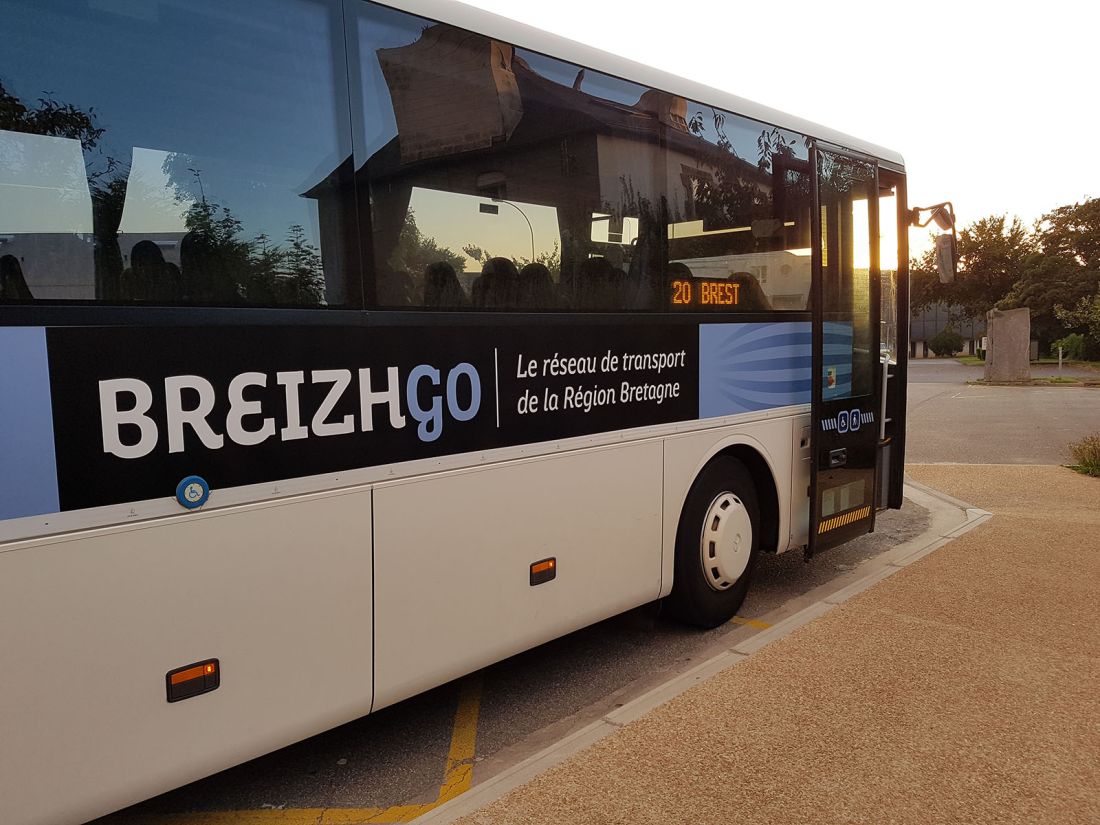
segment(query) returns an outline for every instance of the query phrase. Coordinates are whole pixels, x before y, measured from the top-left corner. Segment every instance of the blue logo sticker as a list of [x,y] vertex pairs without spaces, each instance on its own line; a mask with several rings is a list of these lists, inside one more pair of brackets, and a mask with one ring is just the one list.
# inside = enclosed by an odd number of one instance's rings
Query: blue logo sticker
[[201,507],[209,499],[210,488],[207,482],[201,477],[194,475],[184,478],[176,487],[176,498],[180,505],[188,509],[195,509]]

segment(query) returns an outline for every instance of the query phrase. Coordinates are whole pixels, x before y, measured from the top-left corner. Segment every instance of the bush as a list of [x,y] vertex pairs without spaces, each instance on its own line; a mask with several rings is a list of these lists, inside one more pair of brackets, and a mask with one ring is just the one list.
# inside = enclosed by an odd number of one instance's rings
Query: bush
[[1057,357],[1059,346],[1063,351],[1063,358],[1070,360],[1083,360],[1085,357],[1085,336],[1078,333],[1074,333],[1052,342],[1050,351],[1052,357]]
[[1077,463],[1074,467],[1077,471],[1091,476],[1100,477],[1100,435],[1094,435],[1085,438],[1080,441],[1070,445],[1069,450],[1074,459]]
[[929,339],[928,346],[937,357],[950,357],[955,355],[961,351],[963,347],[963,337],[949,326]]

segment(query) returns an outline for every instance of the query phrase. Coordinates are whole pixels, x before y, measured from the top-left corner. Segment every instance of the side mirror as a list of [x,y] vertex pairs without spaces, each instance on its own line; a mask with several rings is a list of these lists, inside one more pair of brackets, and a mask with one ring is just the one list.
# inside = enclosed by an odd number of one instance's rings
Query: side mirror
[[[910,226],[923,227],[934,221],[939,228],[951,234],[936,236],[935,251],[935,259],[940,281],[945,284],[952,283],[957,276],[957,255],[956,222],[953,206],[949,201],[928,207],[916,207],[908,211]],[[928,218],[921,222],[922,212],[930,212]]]
[[944,234],[936,237],[935,250],[935,259],[940,281],[944,284],[952,283],[955,279],[957,272],[955,239],[953,235]]

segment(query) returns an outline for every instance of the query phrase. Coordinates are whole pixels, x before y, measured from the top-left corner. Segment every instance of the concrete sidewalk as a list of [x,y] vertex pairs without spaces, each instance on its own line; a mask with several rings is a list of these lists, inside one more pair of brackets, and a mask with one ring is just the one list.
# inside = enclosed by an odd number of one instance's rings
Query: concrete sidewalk
[[914,479],[993,512],[994,518],[729,669],[722,671],[460,821],[463,825],[521,823],[932,823],[1100,823],[1100,482],[1058,467],[927,465],[909,468]]

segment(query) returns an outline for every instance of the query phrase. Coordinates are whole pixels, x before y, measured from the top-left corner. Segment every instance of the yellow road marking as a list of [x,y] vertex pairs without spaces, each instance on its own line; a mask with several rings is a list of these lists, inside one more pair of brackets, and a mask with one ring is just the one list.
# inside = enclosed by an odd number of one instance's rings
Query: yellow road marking
[[481,674],[475,674],[462,682],[443,783],[436,803],[437,805],[454,798],[468,790],[472,786],[473,769],[481,693]]
[[451,740],[442,783],[435,800],[429,803],[372,808],[297,808],[207,812],[170,814],[152,818],[144,816],[122,819],[118,821],[162,825],[372,825],[376,823],[402,823],[409,822],[467,791],[472,785],[478,719],[482,687],[481,674],[476,673],[461,681]]
[[747,618],[739,616],[734,616],[730,621],[731,624],[746,626],[758,629],[767,629],[771,627],[771,624],[760,620]]

